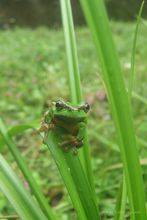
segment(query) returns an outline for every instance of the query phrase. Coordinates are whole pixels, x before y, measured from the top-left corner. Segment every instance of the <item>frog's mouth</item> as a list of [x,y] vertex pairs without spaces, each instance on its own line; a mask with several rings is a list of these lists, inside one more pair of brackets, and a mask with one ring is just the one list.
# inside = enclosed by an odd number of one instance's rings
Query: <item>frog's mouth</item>
[[67,111],[65,112],[61,110],[59,114],[57,113],[55,113],[55,117],[60,120],[66,120],[64,121],[75,122],[73,121],[78,122],[80,122],[84,120],[85,118],[85,113],[84,115],[82,111],[82,114],[79,113],[81,112],[77,113],[78,110],[74,111],[71,111],[67,112]]
[[65,121],[69,123],[74,123],[77,122],[75,123],[81,122],[86,118],[84,117],[77,117],[73,118],[75,117],[70,117],[62,115],[58,115],[57,117],[56,115],[56,119],[63,121]]

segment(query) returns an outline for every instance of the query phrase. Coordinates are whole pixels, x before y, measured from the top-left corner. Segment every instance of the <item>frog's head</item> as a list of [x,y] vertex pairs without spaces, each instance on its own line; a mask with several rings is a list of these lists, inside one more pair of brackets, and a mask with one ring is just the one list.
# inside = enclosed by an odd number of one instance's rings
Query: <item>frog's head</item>
[[90,109],[90,105],[86,102],[81,105],[78,105],[76,106],[62,100],[59,100],[54,103],[54,107],[55,111],[54,110],[54,115],[56,118],[64,120],[69,121],[81,122],[84,121],[87,116],[87,114]]

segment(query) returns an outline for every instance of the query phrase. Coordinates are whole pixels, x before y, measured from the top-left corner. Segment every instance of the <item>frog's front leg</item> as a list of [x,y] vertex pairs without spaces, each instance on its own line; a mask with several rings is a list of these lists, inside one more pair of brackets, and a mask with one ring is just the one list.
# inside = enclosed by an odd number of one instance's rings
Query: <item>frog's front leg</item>
[[47,125],[47,129],[48,130],[44,131],[43,143],[46,144],[48,139],[48,135],[49,131],[55,128],[55,125],[52,123],[48,124]]
[[36,131],[40,133],[43,132],[44,132],[43,144],[44,143],[46,143],[48,138],[48,134],[49,130],[50,130],[54,129],[55,125],[52,121],[52,111],[47,111],[43,116],[42,120],[41,121],[41,127]]
[[43,143],[46,143],[48,138],[48,134],[50,130],[54,129],[55,125],[53,123],[47,124],[49,123],[43,123],[39,129],[37,130],[39,133],[44,132]]

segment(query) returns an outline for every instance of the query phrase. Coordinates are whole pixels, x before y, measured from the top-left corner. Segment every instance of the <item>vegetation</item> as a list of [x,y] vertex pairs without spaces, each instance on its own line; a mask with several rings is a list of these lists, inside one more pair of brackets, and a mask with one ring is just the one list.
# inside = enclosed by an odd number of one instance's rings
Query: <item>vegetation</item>
[[[65,53],[64,39],[63,32],[59,30],[49,30],[45,28],[39,28],[34,30],[17,28],[13,30],[1,31],[0,35],[1,53],[0,59],[1,79],[1,89],[0,98],[1,116],[9,128],[13,127],[18,124],[28,124],[32,121],[38,120],[46,109],[48,100],[55,100],[60,98],[69,99],[70,96],[68,88],[67,73],[67,63]],[[94,45],[89,32],[87,28],[77,28],[76,30],[79,65],[81,75],[82,89],[84,96],[84,100],[88,100],[92,107],[88,121],[88,131],[91,149],[93,170],[95,178],[96,193],[99,203],[100,214],[103,219],[113,219],[117,195],[122,181],[122,167],[119,149],[113,122],[109,108],[100,68],[97,64],[97,59]],[[52,158],[47,149],[43,144],[40,148],[41,142],[40,137],[31,130],[26,132],[17,134],[15,139],[27,163],[32,171],[34,178],[41,186],[48,201],[55,211],[58,210],[57,217],[63,219],[76,219],[75,213],[73,209]],[[133,103],[133,111],[139,151],[142,158],[142,164],[146,166],[146,155],[145,151],[146,143],[146,101],[145,97],[146,91],[146,81],[145,72],[146,68],[145,55],[147,51],[145,35],[147,31],[146,25],[142,24],[139,31],[137,47],[136,52],[135,67],[136,76],[134,84]],[[135,25],[130,23],[119,23],[112,22],[111,26],[119,54],[124,75],[123,75],[127,88],[129,79],[131,54]],[[22,180],[28,190],[28,186],[15,164],[7,147],[1,144],[1,150],[7,159],[12,162],[12,167]],[[0,206],[1,214],[14,214],[14,211],[1,194]],[[129,205],[126,208],[126,216],[129,216]],[[146,181],[146,174],[144,168],[144,178]],[[16,129],[9,133],[17,133]],[[70,160],[70,154],[68,161],[68,165]],[[113,56],[110,52],[109,57]]]
[[[1,18],[0,27],[5,29],[5,28],[17,26],[17,25],[22,26],[26,26],[37,27],[43,25],[44,27],[44,25],[52,27],[61,25],[61,19],[59,11],[60,11],[60,3],[59,1],[51,0],[40,0],[36,1],[32,0],[20,1],[13,0],[9,1],[10,0],[0,1],[0,8]],[[135,19],[140,6],[140,1],[135,1],[134,0],[133,5],[131,0],[130,1],[124,0],[120,2],[116,0],[105,0],[107,8],[108,13],[111,19],[127,21],[131,21],[130,20],[134,21]],[[72,7],[74,18],[74,23],[77,25],[81,25],[85,24],[85,22],[83,14],[80,6],[80,2],[76,0],[77,1],[72,1]],[[145,6],[143,14],[143,17],[146,18],[147,9]]]

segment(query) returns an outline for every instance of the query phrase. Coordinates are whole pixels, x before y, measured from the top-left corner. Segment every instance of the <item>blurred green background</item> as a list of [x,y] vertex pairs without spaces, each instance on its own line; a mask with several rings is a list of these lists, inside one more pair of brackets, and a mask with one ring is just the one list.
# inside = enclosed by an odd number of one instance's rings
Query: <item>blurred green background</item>
[[[69,99],[69,92],[67,72],[67,65],[63,32],[61,28],[61,19],[59,5],[59,1],[39,0],[0,0],[0,105],[0,114],[8,128],[21,123],[29,123],[35,120],[39,122],[48,105],[48,101],[56,100],[60,98],[67,100]],[[121,160],[117,145],[117,140],[109,107],[106,93],[101,74],[101,69],[98,64],[94,46],[89,30],[85,25],[78,0],[72,1],[74,16],[74,20],[77,25],[75,29],[77,42],[79,62],[84,100],[87,100],[91,106],[88,122],[88,132],[90,141],[92,160],[97,196],[101,202],[100,211],[106,214],[107,219],[112,219],[116,199],[122,176]],[[69,198],[54,162],[45,146],[41,142],[41,138],[31,130],[25,132],[16,136],[15,139],[17,145],[28,163],[34,177],[41,186],[44,194],[58,215],[58,219],[69,220],[77,219]],[[143,169],[146,191],[147,189],[147,171],[146,173],[147,157],[146,149],[147,145],[147,103],[146,99],[147,89],[147,64],[146,60],[147,48],[147,23],[145,19],[147,14],[147,4],[145,4],[143,17],[144,17],[140,25],[137,43],[135,62],[135,74],[134,91],[144,102],[133,96],[133,110],[136,133],[139,138],[138,143],[138,147],[144,165]],[[135,28],[135,21],[138,11],[140,2],[133,0],[125,1],[107,0],[107,7],[111,20],[110,24],[116,45],[124,75],[125,85],[128,86],[128,82],[130,70],[131,53]],[[22,180],[25,186],[28,187],[17,166],[6,146],[0,146],[0,150]],[[11,206],[0,192],[0,215],[9,214],[16,214]]]
[[[17,25],[26,26],[30,26],[35,27],[40,25],[54,27],[61,25],[59,0],[10,0],[0,0],[0,26],[6,28],[9,26]],[[125,0],[121,1],[115,0],[104,0],[106,1],[106,5],[110,19],[126,21],[135,20],[136,15],[140,5],[141,1],[137,0]],[[81,25],[85,24],[84,18],[81,9],[80,4],[78,0],[71,0],[74,18],[75,24],[80,25]],[[147,5],[145,5],[143,16],[145,19],[147,16]]]

